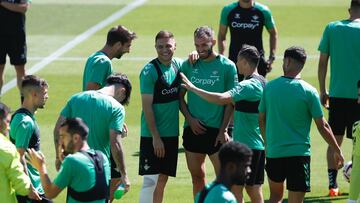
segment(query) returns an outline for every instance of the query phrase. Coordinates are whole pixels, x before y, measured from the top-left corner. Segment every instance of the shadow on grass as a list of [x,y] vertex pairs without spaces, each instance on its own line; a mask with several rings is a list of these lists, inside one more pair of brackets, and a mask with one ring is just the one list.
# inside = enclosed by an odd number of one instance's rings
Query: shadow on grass
[[[305,196],[304,202],[307,203],[317,202],[328,203],[336,202],[340,201],[342,202],[347,199],[348,199],[348,193],[343,193],[339,196],[335,197],[330,197],[326,195],[327,196]],[[284,199],[283,202],[286,203],[289,201],[286,199]],[[270,201],[266,200],[265,203],[267,203]]]
[[[182,147],[178,149],[178,153],[184,153],[185,152],[184,147],[183,149]],[[138,151],[137,151],[133,153],[132,156],[138,157],[140,152]]]

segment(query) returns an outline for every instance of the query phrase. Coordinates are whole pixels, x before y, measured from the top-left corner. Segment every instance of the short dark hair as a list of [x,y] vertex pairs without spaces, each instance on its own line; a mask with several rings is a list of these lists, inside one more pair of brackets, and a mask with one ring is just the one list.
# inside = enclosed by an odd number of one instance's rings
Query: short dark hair
[[44,88],[48,87],[48,85],[47,81],[37,76],[33,75],[26,75],[25,77],[24,75],[21,85],[21,94],[25,96],[26,94],[24,93],[29,92],[29,89],[34,89],[39,90],[40,88]]
[[125,99],[120,103],[126,106],[129,102],[132,89],[132,86],[130,81],[127,76],[127,75],[120,73],[116,73],[111,75],[107,78],[106,83],[107,86],[112,85],[123,85],[126,91],[125,92]]
[[350,9],[355,9],[359,10],[360,8],[360,0],[352,0],[350,5]]
[[112,28],[108,31],[106,44],[110,46],[113,46],[115,43],[120,42],[123,44],[131,41],[137,37],[135,33],[129,30],[125,27],[121,25],[119,25],[117,26]]
[[4,120],[11,111],[9,107],[3,103],[1,101],[0,103],[0,119],[3,120]]
[[219,153],[218,155],[221,166],[221,167],[225,167],[227,164],[231,162],[236,163],[245,163],[249,161],[251,159],[252,153],[251,149],[250,149],[245,145],[239,142],[235,141],[231,141],[221,146]]
[[291,58],[295,60],[301,64],[304,65],[306,61],[307,56],[305,51],[304,48],[297,46],[292,46],[285,50],[284,54],[284,58]]
[[196,30],[194,32],[194,36],[195,38],[206,37],[208,39],[214,39],[214,31],[211,27],[207,26],[203,26],[196,28]]
[[174,36],[172,32],[165,30],[160,30],[162,31],[158,32],[155,38],[155,42],[159,39],[170,38],[174,38]]
[[240,50],[238,54],[238,57],[241,57],[245,59],[252,67],[252,68],[256,68],[257,67],[259,63],[260,55],[256,47],[245,44],[244,44]]
[[64,122],[60,125],[62,127],[67,126],[67,132],[71,135],[78,134],[81,136],[82,140],[87,140],[87,138],[89,130],[87,126],[81,118],[75,117],[77,118],[66,118]]

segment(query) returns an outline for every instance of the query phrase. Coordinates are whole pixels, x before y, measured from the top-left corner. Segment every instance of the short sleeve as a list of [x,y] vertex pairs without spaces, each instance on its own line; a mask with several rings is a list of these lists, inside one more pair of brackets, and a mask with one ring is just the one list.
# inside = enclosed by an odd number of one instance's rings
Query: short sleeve
[[266,99],[265,94],[266,96],[265,91],[266,93],[266,88],[264,88],[263,93],[261,98],[260,103],[258,108],[259,112],[265,113],[266,111]]
[[154,66],[151,64],[147,64],[143,69],[140,74],[140,90],[141,94],[152,94],[154,93],[155,79],[152,74],[152,69],[154,69]]
[[264,24],[267,30],[273,29],[275,26],[275,22],[271,12],[268,8],[263,10],[264,16],[265,21]]
[[110,61],[106,59],[102,58],[98,60],[92,65],[92,70],[90,75],[89,78],[88,82],[93,82],[98,84],[102,87],[105,86],[105,83],[108,76],[112,74],[112,66]]
[[319,95],[315,89],[312,92],[311,98],[310,101],[310,111],[313,118],[318,118],[323,116],[323,113],[319,97]]
[[113,109],[112,117],[110,123],[110,129],[114,130],[118,132],[122,132],[125,119],[125,111],[123,107],[117,107]]
[[227,18],[229,14],[229,9],[226,8],[228,7],[224,7],[221,12],[220,19],[220,25],[223,25],[228,26],[228,20]]
[[226,91],[230,90],[235,87],[235,86],[238,82],[237,74],[237,70],[236,67],[232,62],[227,69],[226,76]]
[[320,52],[325,54],[329,54],[330,46],[329,39],[329,35],[330,25],[327,25],[323,33],[318,49]]
[[63,162],[61,166],[60,170],[58,174],[54,180],[54,184],[60,188],[61,189],[63,189],[70,185],[70,183],[73,178],[73,176],[74,172],[72,171],[71,164],[72,161],[71,161],[70,157],[66,157]]
[[73,96],[72,98],[71,96],[71,99],[70,99],[62,110],[60,114],[62,116],[66,118],[68,118],[72,117],[71,114],[72,114],[71,109],[71,104]]
[[240,83],[238,83],[235,87],[228,91],[232,98],[233,102],[235,102],[246,99],[247,95],[248,95],[247,92],[249,92],[247,87],[243,85]]
[[30,140],[33,134],[34,128],[33,130],[33,125],[32,120],[22,120],[17,126],[16,130],[15,139],[15,144],[16,148],[22,148],[27,149],[29,145]]
[[184,75],[188,76],[190,68],[191,68],[191,66],[188,60],[187,60],[183,62],[181,66],[180,70]]

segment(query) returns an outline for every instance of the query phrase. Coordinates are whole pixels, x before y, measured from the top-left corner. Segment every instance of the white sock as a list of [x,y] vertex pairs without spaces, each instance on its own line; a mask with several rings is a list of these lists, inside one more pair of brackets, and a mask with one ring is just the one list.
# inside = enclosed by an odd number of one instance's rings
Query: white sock
[[142,176],[144,177],[143,181],[143,185],[140,192],[140,198],[139,203],[153,203],[153,195],[157,182],[159,175],[159,174],[155,175],[146,175]]

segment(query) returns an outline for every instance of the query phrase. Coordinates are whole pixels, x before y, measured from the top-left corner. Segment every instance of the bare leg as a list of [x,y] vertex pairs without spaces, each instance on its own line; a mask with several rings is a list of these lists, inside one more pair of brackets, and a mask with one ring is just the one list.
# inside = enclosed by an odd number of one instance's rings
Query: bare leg
[[302,203],[304,200],[305,192],[300,192],[288,191],[288,202],[291,203]]
[[284,182],[275,182],[268,179],[270,190],[270,197],[269,202],[272,203],[281,203],[283,199],[284,191]]
[[214,168],[215,174],[218,175],[219,175],[220,171],[220,162],[218,157],[218,153],[219,152],[215,153],[209,156],[210,159]]
[[[328,146],[327,151],[327,161],[328,169],[337,170],[337,164],[334,159],[334,151],[329,147],[331,146]],[[336,140],[339,146],[341,146],[341,145],[343,141],[343,137],[345,136],[339,135],[335,135]],[[330,178],[329,179],[329,188],[332,184]],[[334,183],[336,183],[336,179],[334,176]]]
[[250,198],[252,203],[263,203],[264,201],[262,191],[262,185],[254,185],[252,186],[246,186],[245,188]]
[[193,186],[193,196],[195,197],[197,193],[201,191],[204,188],[206,180],[205,179],[205,160],[206,154],[195,153],[187,151],[185,151],[187,164],[189,170],[191,174]]
[[22,80],[25,75],[25,65],[15,65],[16,74],[17,80],[17,86],[20,91],[21,91],[21,86]]
[[162,203],[163,201],[164,190],[168,179],[168,176],[163,174],[159,174],[158,180],[157,183],[155,190],[153,194],[153,202],[156,203]]

